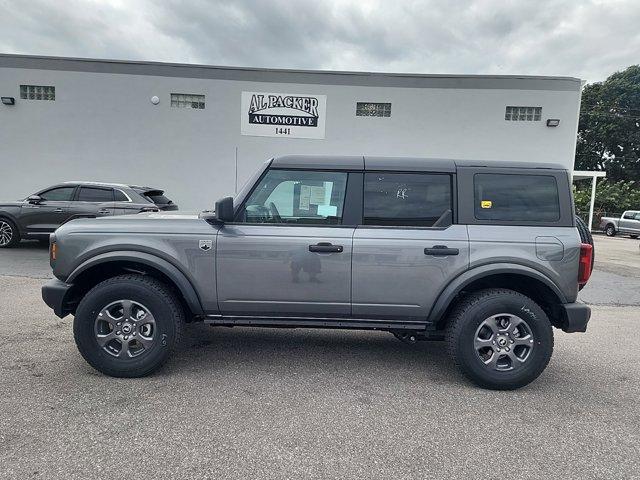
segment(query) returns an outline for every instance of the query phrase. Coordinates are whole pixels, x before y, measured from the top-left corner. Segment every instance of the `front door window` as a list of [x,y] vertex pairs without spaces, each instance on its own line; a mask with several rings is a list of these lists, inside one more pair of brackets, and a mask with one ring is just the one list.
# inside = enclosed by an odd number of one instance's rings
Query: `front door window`
[[60,187],[48,190],[39,194],[43,201],[70,201],[73,193],[76,187]]
[[343,207],[347,181],[347,173],[339,172],[306,171],[294,170],[280,170],[274,169],[268,171],[247,200],[244,207],[240,213],[238,221],[245,223],[259,223],[305,225],[339,225],[342,221]]

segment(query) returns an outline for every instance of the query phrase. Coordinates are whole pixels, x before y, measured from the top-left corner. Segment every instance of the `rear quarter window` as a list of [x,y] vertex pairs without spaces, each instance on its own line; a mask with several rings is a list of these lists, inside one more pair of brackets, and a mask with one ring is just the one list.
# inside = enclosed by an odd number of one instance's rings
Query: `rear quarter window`
[[542,175],[495,174],[474,174],[474,214],[476,219],[483,220],[517,221],[536,222],[554,222],[560,220],[560,208],[557,182],[555,176]]
[[115,201],[120,202],[128,202],[129,200],[127,196],[121,191],[117,189],[114,190],[114,195]]

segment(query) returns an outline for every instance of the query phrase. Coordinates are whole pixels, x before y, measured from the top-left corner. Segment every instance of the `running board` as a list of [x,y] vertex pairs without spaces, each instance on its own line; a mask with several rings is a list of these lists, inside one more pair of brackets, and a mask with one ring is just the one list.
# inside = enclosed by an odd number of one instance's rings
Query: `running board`
[[248,326],[271,327],[302,328],[326,328],[349,329],[386,330],[408,330],[421,331],[426,329],[427,325],[425,321],[418,320],[412,321],[398,321],[392,320],[336,318],[302,317],[267,317],[245,316],[229,316],[209,315],[204,318],[204,323],[214,326]]

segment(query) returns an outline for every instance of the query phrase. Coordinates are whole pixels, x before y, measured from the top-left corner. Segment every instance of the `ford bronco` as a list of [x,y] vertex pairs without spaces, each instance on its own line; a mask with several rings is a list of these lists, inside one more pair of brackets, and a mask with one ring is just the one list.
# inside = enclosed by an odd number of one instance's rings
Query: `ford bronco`
[[585,332],[591,309],[577,301],[578,292],[591,275],[592,246],[581,242],[574,215],[569,171],[558,166],[407,158],[304,156],[283,156],[268,161],[236,196],[218,200],[214,211],[195,215],[156,213],[74,220],[57,229],[50,239],[50,260],[55,278],[43,286],[42,297],[58,316],[75,315],[73,329],[78,350],[90,365],[109,376],[140,377],[159,369],[181,339],[185,322],[200,321],[216,326],[307,327],[382,330],[408,342],[445,339],[453,362],[472,382],[490,389],[514,389],[534,381],[547,366],[553,351],[553,327],[568,332]]

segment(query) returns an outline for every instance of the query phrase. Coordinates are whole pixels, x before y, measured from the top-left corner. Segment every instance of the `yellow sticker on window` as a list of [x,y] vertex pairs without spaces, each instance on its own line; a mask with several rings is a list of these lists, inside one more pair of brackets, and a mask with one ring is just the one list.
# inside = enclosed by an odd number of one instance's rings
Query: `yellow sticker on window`
[[481,208],[486,209],[492,208],[492,201],[484,200],[482,201],[481,202]]

